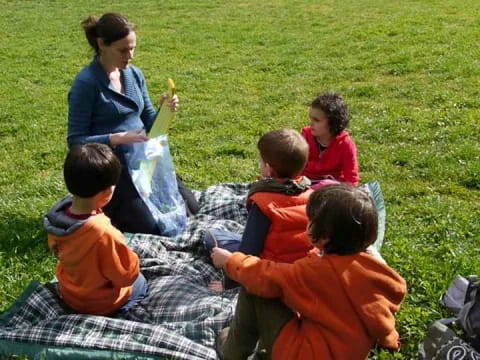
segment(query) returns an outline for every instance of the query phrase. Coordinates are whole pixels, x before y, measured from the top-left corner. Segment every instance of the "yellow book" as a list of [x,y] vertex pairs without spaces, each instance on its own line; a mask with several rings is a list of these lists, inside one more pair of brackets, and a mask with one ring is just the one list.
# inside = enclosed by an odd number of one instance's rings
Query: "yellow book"
[[168,100],[175,95],[176,89],[173,80],[169,78],[168,80],[169,92],[169,96],[162,105],[158,112],[157,111],[157,116],[151,129],[148,135],[150,139],[163,135],[167,134],[167,131],[171,122],[175,116],[175,112],[172,112],[168,104]]

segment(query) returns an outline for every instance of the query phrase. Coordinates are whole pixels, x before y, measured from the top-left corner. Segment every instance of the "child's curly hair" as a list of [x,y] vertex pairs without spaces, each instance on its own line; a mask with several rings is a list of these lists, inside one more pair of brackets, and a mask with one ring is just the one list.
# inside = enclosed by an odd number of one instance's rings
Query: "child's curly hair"
[[342,96],[334,92],[328,92],[320,93],[313,101],[310,107],[322,110],[328,119],[330,131],[333,136],[337,136],[341,131],[348,127],[350,119],[350,115],[347,104],[345,102]]

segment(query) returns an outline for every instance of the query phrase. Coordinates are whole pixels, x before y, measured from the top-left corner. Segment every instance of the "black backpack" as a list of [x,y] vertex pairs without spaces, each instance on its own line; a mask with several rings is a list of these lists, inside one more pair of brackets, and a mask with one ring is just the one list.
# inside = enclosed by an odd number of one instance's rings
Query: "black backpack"
[[464,331],[466,340],[478,351],[480,351],[480,283],[477,276],[471,276],[467,278],[469,282],[467,288],[463,307],[461,309],[458,315],[458,321]]
[[440,300],[441,304],[454,313],[455,317],[438,320],[429,326],[428,333],[424,340],[419,346],[419,359],[424,360],[455,360],[459,359],[468,360],[480,360],[480,283],[477,276],[470,276],[466,278],[458,276]]

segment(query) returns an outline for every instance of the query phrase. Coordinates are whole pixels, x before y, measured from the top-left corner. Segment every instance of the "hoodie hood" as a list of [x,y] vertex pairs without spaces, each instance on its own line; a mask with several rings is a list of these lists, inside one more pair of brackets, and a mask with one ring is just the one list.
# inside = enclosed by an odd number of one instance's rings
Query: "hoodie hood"
[[44,224],[48,234],[48,244],[50,249],[66,267],[73,266],[77,263],[90,252],[102,237],[106,230],[113,228],[108,217],[103,214],[92,216],[85,220],[80,220],[74,219],[65,214],[65,209],[71,205],[72,198],[65,198],[55,205],[46,215],[44,219]]
[[44,220],[44,226],[48,233],[60,237],[70,235],[87,222],[90,219],[82,220],[74,219],[69,216],[65,214],[65,210],[72,205],[72,197],[70,196],[63,199],[53,206],[53,208],[45,215]]
[[399,309],[407,290],[405,281],[400,275],[377,259],[366,253],[362,253],[354,257],[350,256],[335,256],[335,261],[330,261],[332,267],[337,274],[354,309],[372,338],[377,339],[377,343],[381,346],[397,350],[399,336],[395,328],[395,314]]

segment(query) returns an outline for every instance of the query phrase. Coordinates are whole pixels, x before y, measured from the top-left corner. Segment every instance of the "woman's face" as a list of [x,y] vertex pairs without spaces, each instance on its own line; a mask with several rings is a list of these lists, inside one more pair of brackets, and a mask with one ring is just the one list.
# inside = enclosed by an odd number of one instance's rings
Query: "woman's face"
[[110,44],[111,45],[105,45],[101,37],[98,42],[100,50],[100,57],[103,63],[109,66],[118,68],[119,69],[125,69],[130,63],[134,56],[136,45],[136,36],[135,32],[131,31],[127,36]]

